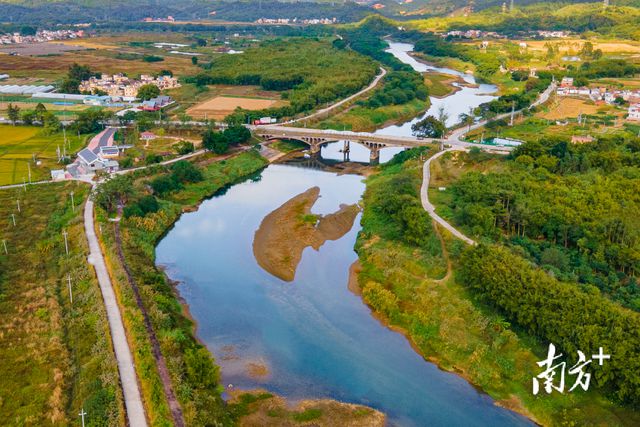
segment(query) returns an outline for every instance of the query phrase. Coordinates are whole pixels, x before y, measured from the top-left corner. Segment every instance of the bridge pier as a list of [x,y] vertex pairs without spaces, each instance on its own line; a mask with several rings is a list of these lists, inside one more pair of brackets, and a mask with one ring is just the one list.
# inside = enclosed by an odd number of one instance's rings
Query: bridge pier
[[343,155],[343,161],[345,161],[345,162],[350,160],[350,142],[349,140],[345,140],[343,144],[343,151],[342,149]]
[[319,157],[321,152],[321,144],[311,144],[310,147],[310,153],[311,157]]
[[379,164],[379,160],[380,152],[379,148],[376,146],[372,146],[370,149],[370,163],[371,165],[375,165]]

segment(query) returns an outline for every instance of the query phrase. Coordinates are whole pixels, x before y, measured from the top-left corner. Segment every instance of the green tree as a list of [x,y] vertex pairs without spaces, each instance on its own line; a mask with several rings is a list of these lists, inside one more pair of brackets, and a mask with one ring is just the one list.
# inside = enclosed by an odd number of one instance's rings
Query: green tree
[[245,126],[239,125],[234,125],[225,129],[223,133],[229,144],[233,145],[243,143],[248,141],[251,137],[251,132]]
[[88,109],[77,113],[77,118],[73,126],[81,133],[91,133],[99,131],[103,126],[103,122],[109,119],[113,116],[112,112],[98,108],[90,108]]
[[75,63],[70,66],[67,74],[68,78],[76,81],[80,81],[87,80],[91,77],[97,75],[88,66]]
[[192,56],[191,59],[191,61],[193,65],[197,65],[198,63],[198,58],[196,56]]
[[35,111],[34,111],[36,119],[41,122],[43,122],[44,118],[44,116],[47,111],[46,107],[41,103],[38,103],[35,108]]
[[24,125],[33,125],[36,120],[36,115],[34,111],[32,110],[25,110],[21,112],[20,116],[21,120]]
[[15,127],[16,122],[19,120],[20,116],[20,108],[17,106],[12,105],[10,102],[7,108],[7,115],[9,119]]
[[75,79],[67,78],[65,79],[64,79],[60,87],[60,91],[63,93],[70,94],[77,94],[79,93],[79,89],[80,81]]
[[44,129],[45,133],[50,135],[55,133],[61,130],[61,123],[57,116],[54,113],[46,111],[42,116],[42,122]]
[[424,119],[412,125],[412,130],[413,134],[419,137],[425,137],[434,138],[443,137],[446,128],[442,122],[431,115],[429,115]]
[[128,175],[117,175],[117,176],[109,178],[99,185],[93,193],[92,198],[98,205],[108,212],[114,212],[119,205],[125,204],[127,200],[133,193],[133,179]]
[[156,98],[160,93],[160,89],[155,85],[151,84],[147,84],[141,86],[138,91],[137,97],[142,100],[148,100],[154,98]]
[[217,154],[223,154],[227,152],[229,147],[229,143],[227,139],[223,133],[212,130],[207,130],[203,136],[202,143],[205,148]]
[[203,175],[201,171],[192,163],[185,160],[182,160],[175,163],[171,166],[172,174],[173,178],[177,181],[183,183],[193,183],[198,182],[203,180]]

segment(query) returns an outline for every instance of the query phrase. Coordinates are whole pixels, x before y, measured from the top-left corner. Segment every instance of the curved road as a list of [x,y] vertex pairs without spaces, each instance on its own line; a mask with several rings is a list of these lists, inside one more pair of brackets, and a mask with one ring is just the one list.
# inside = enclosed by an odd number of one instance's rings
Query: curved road
[[120,311],[112,285],[95,231],[94,218],[94,202],[89,198],[85,204],[84,215],[85,231],[90,251],[88,262],[93,265],[98,279],[106,310],[112,338],[114,351],[118,365],[120,380],[124,397],[128,423],[129,427],[146,427],[147,423],[140,391],[138,385],[132,354],[128,343]]
[[462,240],[469,245],[476,245],[475,241],[465,235],[455,228],[435,212],[435,206],[428,200],[428,191],[430,179],[430,168],[431,162],[448,152],[458,150],[464,150],[460,148],[452,148],[447,150],[441,151],[428,159],[423,166],[423,180],[420,192],[422,206],[437,223],[450,232],[456,237]]

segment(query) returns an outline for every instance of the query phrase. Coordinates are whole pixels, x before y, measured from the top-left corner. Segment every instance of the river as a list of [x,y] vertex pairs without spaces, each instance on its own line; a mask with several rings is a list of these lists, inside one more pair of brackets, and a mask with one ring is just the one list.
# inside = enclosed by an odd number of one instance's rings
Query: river
[[285,282],[264,271],[254,259],[252,247],[254,235],[264,217],[294,196],[314,186],[320,187],[321,197],[312,209],[315,214],[326,214],[336,211],[340,205],[358,203],[365,188],[361,176],[343,175],[289,165],[271,165],[255,177],[238,184],[202,203],[197,211],[184,214],[157,247],[157,263],[164,268],[171,279],[179,282],[178,288],[197,324],[197,335],[213,354],[220,366],[224,386],[243,389],[263,388],[293,400],[305,398],[329,398],[368,405],[386,413],[392,426],[497,426],[532,425],[526,418],[497,406],[489,396],[478,391],[458,375],[442,371],[416,353],[403,335],[390,330],[376,320],[362,300],[347,289],[349,267],[358,258],[353,249],[360,226],[358,216],[352,229],[340,239],[326,242],[319,250],[305,249],[293,282]]

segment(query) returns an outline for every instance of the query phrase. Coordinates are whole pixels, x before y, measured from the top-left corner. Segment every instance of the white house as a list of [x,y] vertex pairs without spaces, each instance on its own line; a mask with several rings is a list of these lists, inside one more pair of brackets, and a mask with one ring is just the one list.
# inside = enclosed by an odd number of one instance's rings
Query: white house
[[630,120],[636,121],[640,121],[640,104],[632,104],[628,109],[628,115],[627,119]]

